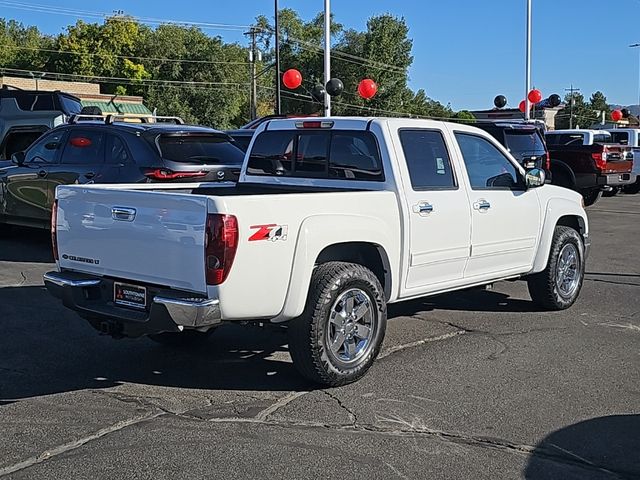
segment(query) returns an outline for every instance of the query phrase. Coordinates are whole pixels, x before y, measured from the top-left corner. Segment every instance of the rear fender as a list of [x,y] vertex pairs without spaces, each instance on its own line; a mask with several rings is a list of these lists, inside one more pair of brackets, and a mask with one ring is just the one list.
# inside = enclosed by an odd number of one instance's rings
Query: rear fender
[[[317,260],[321,252],[327,247],[338,244],[360,242],[376,245],[382,252],[383,262],[387,263],[392,277],[396,278],[396,273],[393,269],[399,265],[399,239],[392,236],[394,232],[390,229],[388,224],[375,217],[348,215],[341,216],[331,215],[320,215],[307,218],[302,224],[297,243],[289,286],[283,309],[273,322],[282,322],[300,316],[303,312],[306,303],[313,271]],[[399,226],[395,231],[399,232]]]

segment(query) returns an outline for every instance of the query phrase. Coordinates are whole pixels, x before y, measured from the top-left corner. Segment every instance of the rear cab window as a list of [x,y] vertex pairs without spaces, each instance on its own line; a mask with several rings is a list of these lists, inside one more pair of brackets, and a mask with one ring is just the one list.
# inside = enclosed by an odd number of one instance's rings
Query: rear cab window
[[527,156],[535,155],[538,156],[544,155],[546,151],[545,145],[537,129],[523,129],[505,129],[505,140],[506,146],[511,153]]
[[277,131],[264,131],[258,135],[251,150],[247,167],[247,174],[251,175],[354,180],[365,181],[384,181],[384,173],[378,144],[372,132],[356,130],[337,130],[333,131],[313,130],[298,131],[281,130]]
[[211,133],[162,133],[155,139],[163,160],[181,163],[209,165],[241,165],[244,157],[243,152],[229,141],[228,136]]

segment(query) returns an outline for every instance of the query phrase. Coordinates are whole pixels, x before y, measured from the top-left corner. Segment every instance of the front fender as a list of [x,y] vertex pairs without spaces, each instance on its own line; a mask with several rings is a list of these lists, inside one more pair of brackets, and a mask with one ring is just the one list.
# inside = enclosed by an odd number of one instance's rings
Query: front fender
[[580,201],[567,198],[552,196],[546,200],[546,207],[544,217],[544,222],[538,249],[531,273],[537,273],[542,271],[546,268],[548,261],[555,228],[562,217],[576,217],[584,230],[582,233],[584,241],[588,243],[589,235],[588,221],[586,213],[582,207]]
[[[399,274],[400,256],[400,231],[399,218],[393,226],[387,221],[382,220],[386,216],[375,217],[356,215],[343,215],[337,216],[333,215],[317,215],[309,217],[302,222],[297,242],[291,276],[283,310],[273,321],[282,322],[295,318],[302,314],[306,303],[312,275],[318,255],[327,247],[337,244],[361,242],[373,244],[383,249],[387,257],[391,271],[391,276],[395,279]],[[393,217],[398,218],[397,214]]]

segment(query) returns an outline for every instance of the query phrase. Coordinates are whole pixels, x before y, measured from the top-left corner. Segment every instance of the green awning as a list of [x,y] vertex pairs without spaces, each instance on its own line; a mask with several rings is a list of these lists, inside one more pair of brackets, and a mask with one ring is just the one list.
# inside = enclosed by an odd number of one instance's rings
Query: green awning
[[121,114],[144,115],[152,115],[152,112],[147,107],[142,104],[125,102],[108,102],[88,100],[81,100],[82,106],[94,106],[99,107],[104,114]]

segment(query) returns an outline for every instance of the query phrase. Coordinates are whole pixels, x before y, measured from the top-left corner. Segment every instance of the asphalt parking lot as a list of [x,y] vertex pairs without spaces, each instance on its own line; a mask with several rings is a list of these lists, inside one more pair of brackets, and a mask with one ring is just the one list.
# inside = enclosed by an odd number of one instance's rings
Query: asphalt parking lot
[[290,362],[283,329],[230,326],[221,327],[205,345],[194,350],[171,350],[144,339],[115,341],[98,333],[47,295],[40,277],[52,267],[48,234],[21,229],[0,243],[0,477],[23,479],[57,478],[127,479],[160,478],[300,478],[605,479],[640,479],[640,195],[604,199],[589,211],[593,245],[581,298],[572,309],[559,313],[538,312],[530,302],[524,282],[497,283],[493,289],[455,293],[393,306],[383,353],[368,375],[356,384],[334,390],[316,390],[299,378]]

